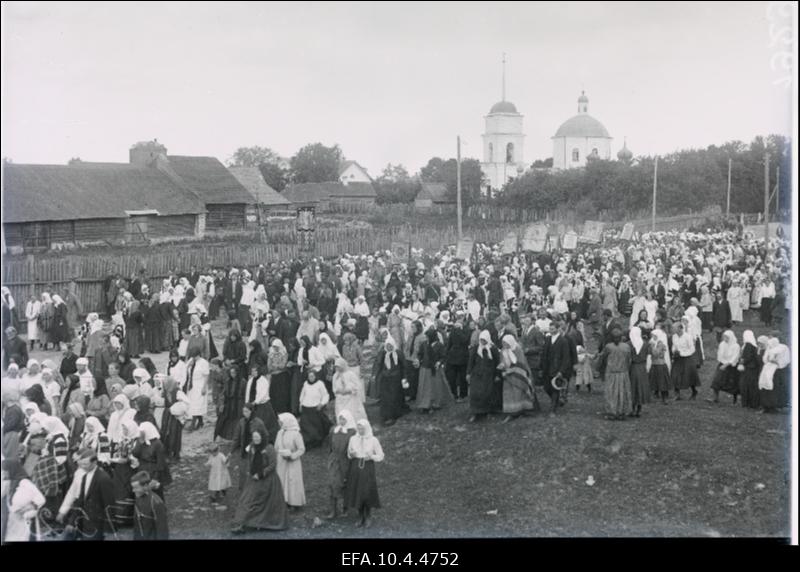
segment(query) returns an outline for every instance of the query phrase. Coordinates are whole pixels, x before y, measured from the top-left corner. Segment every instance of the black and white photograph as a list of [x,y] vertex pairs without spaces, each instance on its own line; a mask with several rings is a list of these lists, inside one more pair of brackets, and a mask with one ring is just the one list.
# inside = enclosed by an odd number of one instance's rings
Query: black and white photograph
[[[239,542],[303,540],[346,543],[329,565],[466,566],[478,562],[449,544],[471,539],[755,539],[772,544],[797,544],[797,166],[797,4],[793,2],[11,2],[2,3],[2,544],[202,540]],[[431,551],[365,551],[371,541],[443,541]]]

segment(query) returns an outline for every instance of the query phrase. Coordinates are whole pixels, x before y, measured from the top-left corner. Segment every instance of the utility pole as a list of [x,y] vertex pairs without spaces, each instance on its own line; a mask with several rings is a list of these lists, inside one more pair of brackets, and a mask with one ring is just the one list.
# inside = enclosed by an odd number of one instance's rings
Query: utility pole
[[765,252],[768,247],[769,241],[769,202],[770,204],[769,195],[769,154],[765,152],[764,161],[764,228],[765,248]]
[[780,180],[780,166],[779,161],[776,167],[776,185],[775,189],[776,199],[776,220],[779,224],[781,222],[780,211],[780,201],[779,203],[780,195],[780,186],[779,188]]
[[729,157],[728,166],[727,192],[726,214],[726,218],[730,218],[730,206],[731,184],[731,169],[732,161]]
[[656,217],[656,210],[657,188],[657,174],[658,160],[658,156],[655,157],[654,172],[653,190],[652,209],[652,214],[651,231],[655,233]]
[[462,236],[462,207],[461,184],[461,145],[460,136],[457,136],[457,213],[458,235],[458,239],[461,240]]

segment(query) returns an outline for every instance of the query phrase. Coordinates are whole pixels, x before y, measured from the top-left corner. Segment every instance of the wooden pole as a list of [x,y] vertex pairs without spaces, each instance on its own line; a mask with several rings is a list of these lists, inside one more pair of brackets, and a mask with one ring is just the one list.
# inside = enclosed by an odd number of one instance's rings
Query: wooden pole
[[461,184],[461,150],[460,135],[457,138],[457,213],[458,235],[458,239],[461,240],[462,236],[462,207]]
[[657,188],[657,176],[658,156],[656,156],[654,166],[653,196],[652,203],[652,214],[651,231],[655,233],[656,217],[656,210]]
[[730,218],[730,206],[731,184],[731,169],[732,161],[729,157],[728,166],[727,192],[726,213],[726,218]]
[[776,166],[776,185],[775,189],[776,199],[776,221],[780,223],[781,222],[780,213],[780,201],[779,203],[780,195],[780,186],[779,188],[780,180],[780,166],[779,162]]
[[764,227],[765,249],[765,255],[766,257],[766,252],[769,242],[769,177],[769,154],[765,152],[764,163]]

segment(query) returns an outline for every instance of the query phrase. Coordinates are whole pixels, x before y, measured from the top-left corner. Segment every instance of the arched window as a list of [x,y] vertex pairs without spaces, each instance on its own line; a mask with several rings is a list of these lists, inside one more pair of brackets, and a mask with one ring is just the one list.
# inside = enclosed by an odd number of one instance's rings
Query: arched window
[[572,161],[575,162],[579,162],[579,149],[577,148],[573,148],[572,153]]
[[488,161],[489,163],[494,162],[493,159],[493,145],[494,144],[490,143],[488,145]]
[[506,163],[513,163],[514,161],[514,144],[512,143],[508,143],[506,149]]

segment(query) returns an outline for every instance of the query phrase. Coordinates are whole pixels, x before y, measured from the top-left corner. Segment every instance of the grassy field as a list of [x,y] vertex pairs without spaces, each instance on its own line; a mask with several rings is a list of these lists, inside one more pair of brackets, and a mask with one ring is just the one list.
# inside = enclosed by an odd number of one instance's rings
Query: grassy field
[[[639,418],[614,423],[603,419],[603,385],[598,381],[592,394],[570,392],[569,403],[554,419],[543,413],[502,425],[500,415],[476,425],[468,424],[468,404],[458,404],[429,416],[411,412],[392,427],[375,430],[387,455],[376,471],[383,508],[376,511],[372,529],[356,529],[353,516],[331,522],[318,520],[329,510],[325,472],[327,452],[323,449],[308,451],[302,460],[308,505],[299,513],[290,515],[290,530],[278,533],[251,533],[243,538],[473,537],[634,536],[668,537],[789,536],[791,418],[786,414],[759,414],[732,404],[726,393],[718,406],[708,403],[717,345],[712,335],[705,336],[706,361],[700,373],[703,384],[698,400],[648,404]],[[235,506],[235,491],[217,508],[208,501],[204,448],[213,434],[213,417],[203,430],[184,434],[183,460],[172,468],[175,481],[166,491],[172,537],[177,539],[228,538]],[[743,329],[752,328],[757,336],[767,332],[750,312],[744,325],[733,328],[740,341]],[[224,332],[218,322],[213,329],[220,349]],[[161,371],[165,367],[165,353],[154,360]],[[367,408],[370,419],[377,419],[377,408]]]

